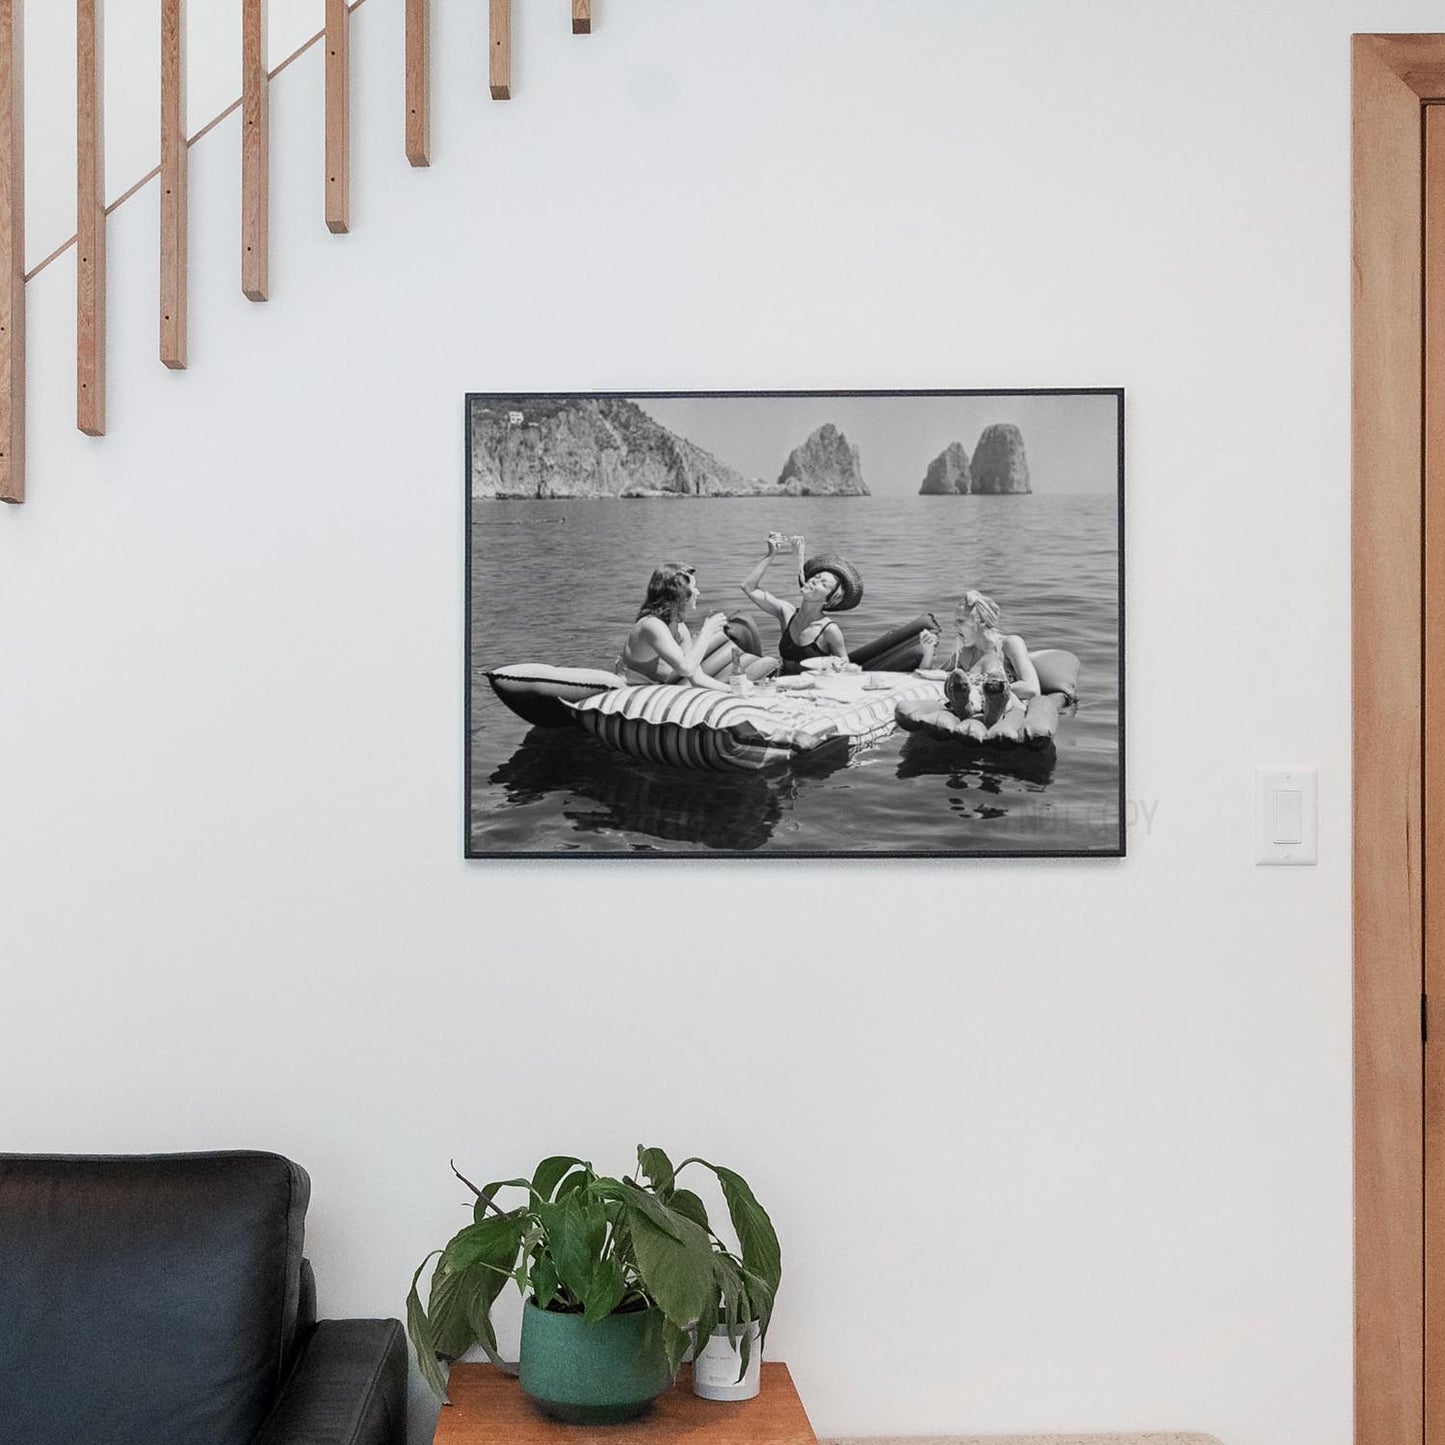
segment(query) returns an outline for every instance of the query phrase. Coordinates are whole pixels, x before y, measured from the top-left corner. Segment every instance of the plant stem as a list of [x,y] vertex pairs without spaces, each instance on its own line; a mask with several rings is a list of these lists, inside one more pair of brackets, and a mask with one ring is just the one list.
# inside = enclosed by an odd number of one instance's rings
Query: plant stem
[[450,1160],[450,1166],[455,1176],[463,1183],[495,1214],[502,1215],[508,1212],[499,1207],[490,1196],[488,1196],[457,1169],[454,1160]]

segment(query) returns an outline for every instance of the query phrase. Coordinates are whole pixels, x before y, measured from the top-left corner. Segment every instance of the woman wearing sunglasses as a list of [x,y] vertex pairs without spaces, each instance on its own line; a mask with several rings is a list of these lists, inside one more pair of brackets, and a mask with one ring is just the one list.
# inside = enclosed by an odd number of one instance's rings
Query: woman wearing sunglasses
[[669,561],[653,571],[645,598],[617,662],[616,671],[629,683],[683,683],[717,691],[730,692],[728,684],[713,677],[703,670],[703,663],[723,637],[728,618],[721,612],[708,615],[694,638],[684,618],[695,612],[700,594],[694,568]]

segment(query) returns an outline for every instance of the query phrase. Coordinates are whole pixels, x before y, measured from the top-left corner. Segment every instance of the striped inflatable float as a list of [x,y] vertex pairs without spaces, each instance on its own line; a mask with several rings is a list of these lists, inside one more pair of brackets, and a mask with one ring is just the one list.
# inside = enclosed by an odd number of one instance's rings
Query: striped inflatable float
[[739,698],[701,688],[659,685],[620,688],[567,705],[581,728],[610,747],[644,761],[703,771],[757,770],[796,759],[831,744],[854,751],[877,743],[897,731],[896,711],[900,701],[942,698],[941,683],[898,674],[880,687],[875,674],[869,687],[860,675],[825,679],[806,694],[785,691]]

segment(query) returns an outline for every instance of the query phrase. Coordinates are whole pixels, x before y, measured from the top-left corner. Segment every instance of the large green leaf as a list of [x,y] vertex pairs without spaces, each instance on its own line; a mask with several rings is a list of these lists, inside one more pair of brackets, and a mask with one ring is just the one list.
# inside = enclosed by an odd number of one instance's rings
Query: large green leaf
[[474,1284],[467,1297],[468,1319],[474,1338],[481,1345],[494,1367],[505,1368],[497,1349],[495,1332],[491,1317],[491,1309],[509,1277],[489,1270],[478,1270],[476,1274]]
[[427,1306],[427,1316],[430,1327],[432,1347],[437,1355],[449,1361],[458,1359],[476,1341],[469,1312],[470,1297],[486,1271],[480,1269],[447,1271],[439,1264],[433,1272]]
[[683,1355],[691,1342],[691,1338],[686,1328],[680,1328],[669,1321],[664,1319],[661,1323],[662,1340],[670,1374],[675,1377],[681,1367]]
[[639,1211],[647,1216],[656,1227],[680,1242],[685,1238],[684,1231],[696,1230],[698,1226],[684,1215],[675,1212],[655,1195],[629,1180],[623,1180],[617,1197],[633,1218]]
[[457,1233],[443,1251],[443,1266],[448,1270],[464,1270],[483,1260],[490,1266],[508,1272],[516,1258],[527,1218],[520,1209],[505,1214],[490,1215]]
[[474,1207],[474,1219],[478,1222],[493,1214],[499,1215],[505,1212],[494,1202],[496,1194],[503,1188],[514,1187],[530,1190],[530,1181],[520,1178],[492,1182],[478,1189],[458,1173],[457,1177],[463,1179],[477,1194],[477,1201]]
[[559,1200],[568,1194],[584,1189],[594,1177],[589,1166],[584,1165],[575,1169],[564,1177],[555,1190],[554,1199]]
[[593,1261],[592,1269],[584,1302],[584,1317],[591,1323],[612,1314],[621,1303],[627,1291],[627,1283],[622,1267],[613,1258],[598,1258]]
[[574,1157],[561,1155],[547,1157],[537,1166],[530,1186],[533,1197],[541,1201],[551,1201],[560,1181],[572,1170],[580,1166],[590,1173],[590,1166],[585,1165],[583,1161]]
[[781,1280],[781,1257],[780,1246],[770,1218],[745,1180],[734,1171],[699,1158],[684,1163],[696,1162],[711,1170],[719,1181],[741,1249],[743,1265],[767,1282],[774,1294]]
[[441,1252],[435,1250],[423,1260],[415,1273],[406,1301],[408,1330],[416,1355],[419,1370],[428,1384],[439,1397],[446,1398],[446,1383],[438,1363],[432,1331],[418,1294],[418,1282],[428,1263]]
[[639,1172],[648,1180],[656,1194],[666,1201],[674,1185],[675,1171],[665,1152],[658,1148],[638,1145],[638,1156]]
[[666,1200],[669,1208],[691,1220],[705,1230],[711,1233],[711,1227],[704,1202],[695,1192],[685,1189],[675,1189]]
[[552,1261],[560,1284],[577,1300],[585,1302],[594,1257],[588,1213],[576,1194],[570,1194],[557,1204],[538,1204],[535,1211],[546,1233],[539,1253]]
[[534,1259],[529,1272],[528,1281],[534,1298],[541,1309],[548,1309],[557,1301],[560,1284],[557,1270],[550,1256],[543,1254]]
[[665,1205],[639,1190],[630,1202],[630,1230],[639,1279],[672,1324],[684,1328],[698,1319],[707,1309],[714,1295],[712,1244],[707,1233],[691,1221],[679,1215],[670,1215],[671,1232],[657,1221],[655,1212],[667,1213]]

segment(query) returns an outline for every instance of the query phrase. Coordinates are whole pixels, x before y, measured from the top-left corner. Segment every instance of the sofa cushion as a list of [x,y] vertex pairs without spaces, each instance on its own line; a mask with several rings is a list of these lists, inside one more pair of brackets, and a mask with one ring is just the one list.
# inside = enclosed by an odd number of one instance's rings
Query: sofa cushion
[[244,1445],[255,1436],[280,1386],[295,1340],[300,1294],[302,1236],[310,1182],[298,1165],[269,1154],[233,1153],[155,1156],[0,1156],[0,1441],[60,1445],[92,1440],[110,1445]]

